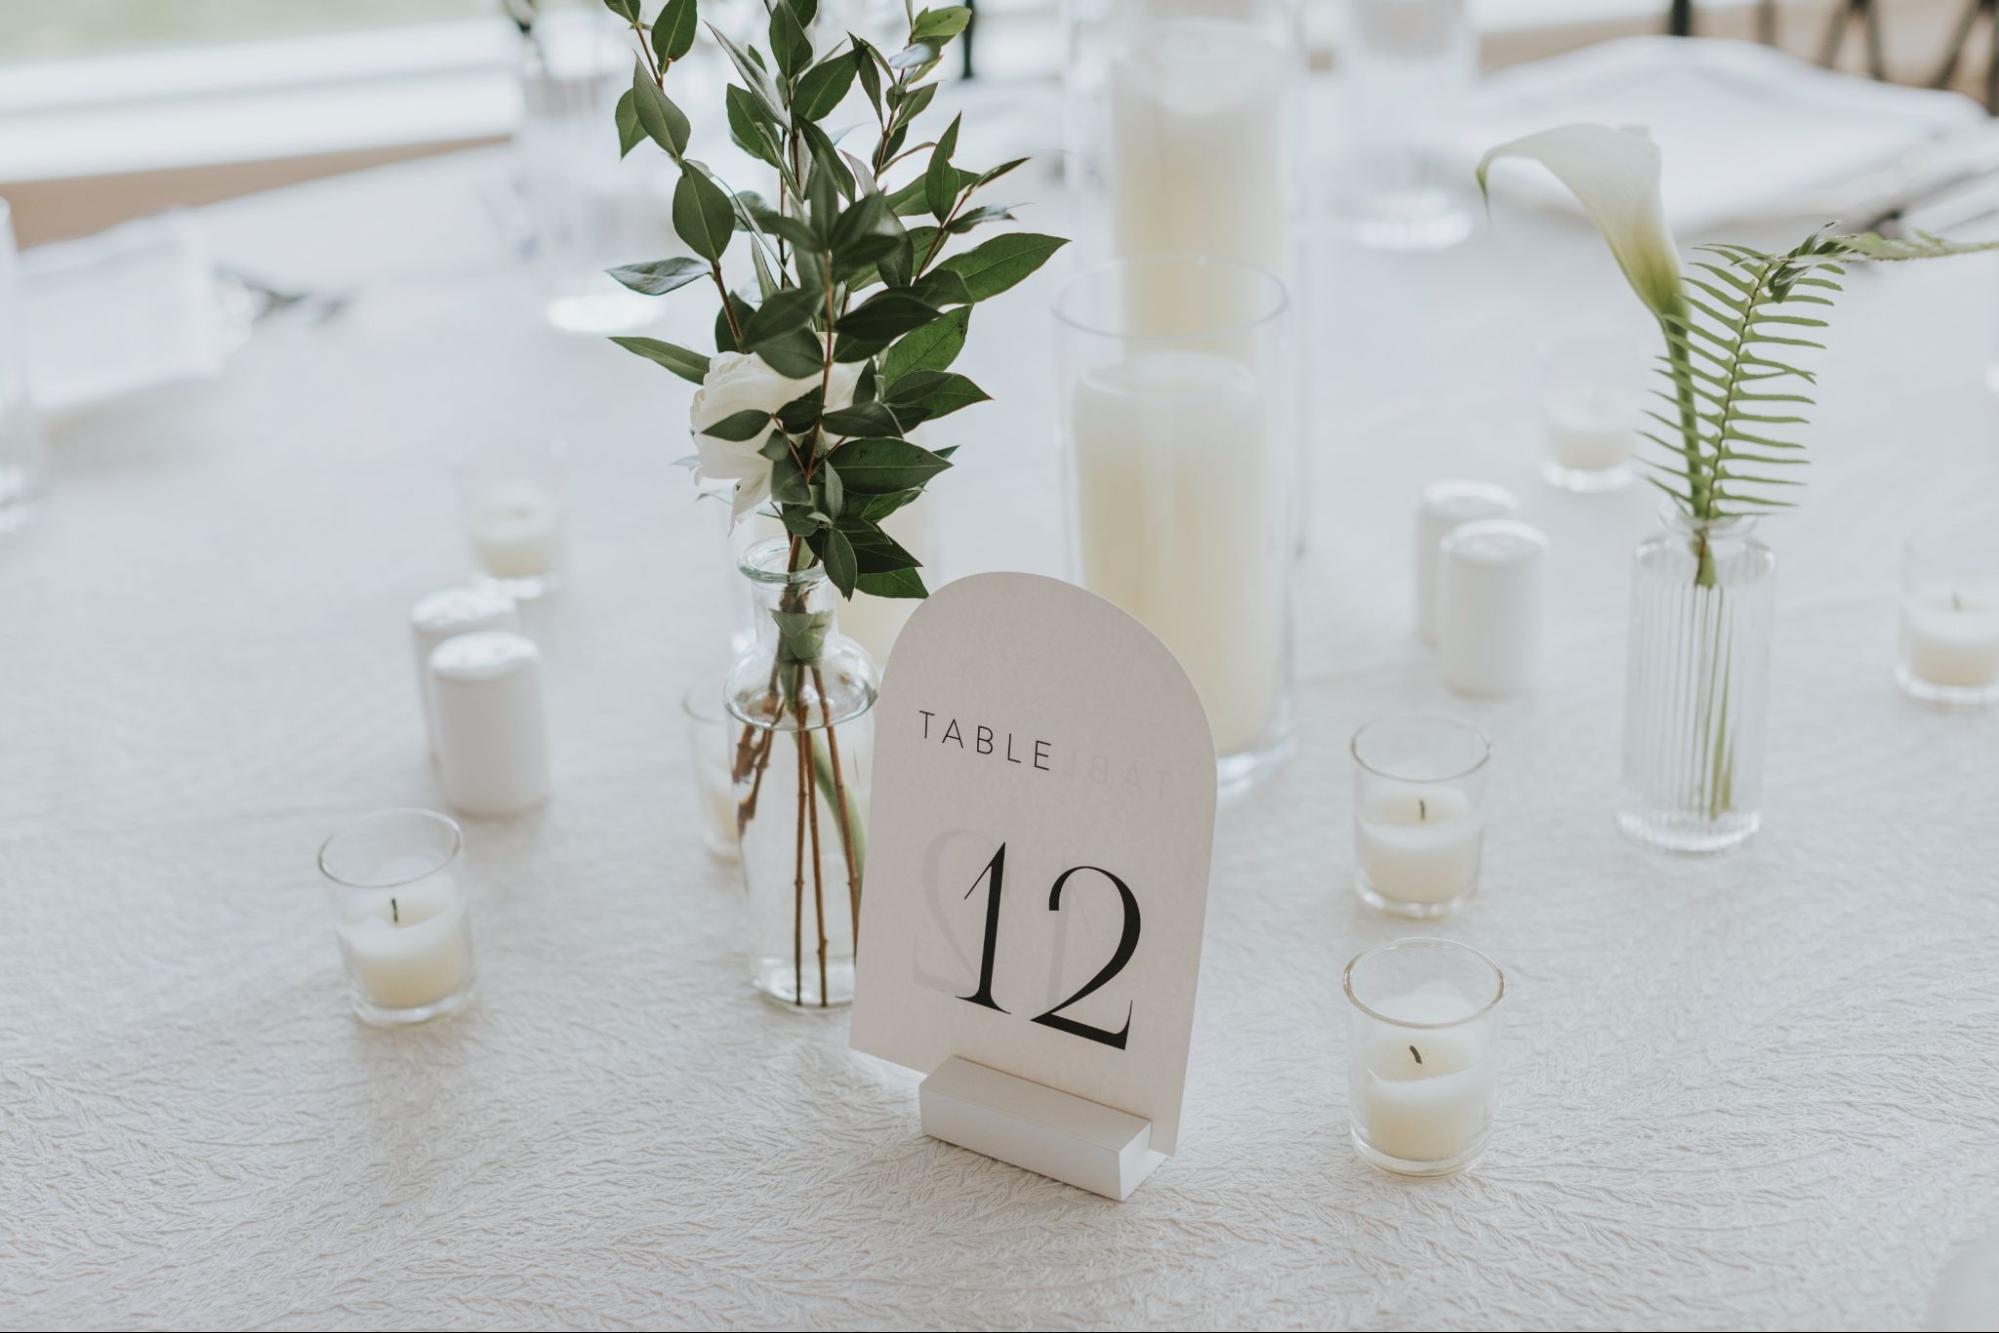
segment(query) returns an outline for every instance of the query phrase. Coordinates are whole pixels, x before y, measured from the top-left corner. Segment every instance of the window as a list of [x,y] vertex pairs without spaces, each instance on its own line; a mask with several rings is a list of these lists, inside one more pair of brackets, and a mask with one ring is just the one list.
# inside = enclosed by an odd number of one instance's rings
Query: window
[[118,50],[299,35],[497,14],[501,0],[83,0],[17,0],[0,5],[0,62],[80,56]]

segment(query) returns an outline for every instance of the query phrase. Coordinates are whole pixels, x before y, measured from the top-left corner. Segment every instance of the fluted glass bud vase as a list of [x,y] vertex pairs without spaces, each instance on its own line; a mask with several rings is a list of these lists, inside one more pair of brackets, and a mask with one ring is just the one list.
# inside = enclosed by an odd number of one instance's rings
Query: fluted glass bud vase
[[1775,554],[1752,537],[1753,518],[1698,521],[1669,506],[1662,516],[1664,530],[1639,544],[1634,557],[1619,825],[1640,842],[1678,852],[1716,852],[1738,845],[1756,832],[1760,819],[1775,581]]
[[750,584],[755,606],[756,639],[734,664],[725,689],[735,735],[732,780],[749,923],[748,953],[754,986],[772,1000],[795,1009],[828,1010],[851,1002],[863,866],[876,670],[864,650],[836,630],[839,596],[820,565],[792,568],[812,556],[789,539],[776,539],[749,548],[739,566]]

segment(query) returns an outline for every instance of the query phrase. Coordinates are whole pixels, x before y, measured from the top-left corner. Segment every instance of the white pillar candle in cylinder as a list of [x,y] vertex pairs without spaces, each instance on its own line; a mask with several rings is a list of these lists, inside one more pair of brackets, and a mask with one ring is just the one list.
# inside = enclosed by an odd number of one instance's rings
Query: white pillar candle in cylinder
[[1545,612],[1548,539],[1539,529],[1513,520],[1495,519],[1464,524],[1447,533],[1440,546],[1439,607],[1440,663],[1445,685],[1471,695],[1502,696],[1528,689],[1539,673]]
[[452,873],[441,871],[397,888],[375,891],[367,905],[339,927],[339,941],[349,972],[364,1002],[381,1010],[402,1011],[433,1005],[460,993],[470,980],[472,967],[468,904]]
[[514,601],[504,590],[488,587],[447,589],[427,596],[416,603],[410,616],[415,649],[419,696],[425,723],[426,734],[432,753],[436,753],[434,710],[429,664],[431,654],[445,640],[463,634],[484,631],[520,631],[520,621]]
[[[1152,18],[1135,6],[1128,41],[1113,59],[1109,73],[1109,175],[1113,252],[1119,256],[1202,255],[1245,262],[1288,280],[1289,190],[1286,177],[1289,109],[1295,56],[1251,24],[1210,18]],[[1164,271],[1135,273],[1128,295],[1132,331],[1181,333],[1242,323],[1232,311],[1207,308],[1235,295],[1224,290],[1192,291]]]
[[1586,473],[1604,472],[1622,465],[1631,456],[1638,438],[1637,425],[1642,420],[1641,407],[1635,393],[1625,393],[1607,386],[1568,386],[1549,390],[1542,407],[1550,457],[1559,468]]
[[546,801],[551,785],[539,653],[533,642],[518,634],[485,632],[451,638],[434,650],[430,663],[436,712],[439,771],[447,801],[456,808],[475,815],[502,816],[518,813]]
[[1439,1028],[1407,1027],[1372,1021],[1355,1031],[1362,1045],[1350,1054],[1350,1094],[1355,1125],[1368,1145],[1385,1156],[1409,1163],[1452,1162],[1476,1151],[1489,1130],[1497,1084],[1495,1045],[1488,1021],[1464,1022],[1478,1011],[1471,1002],[1443,983],[1431,983],[1411,992],[1370,1002],[1369,1007],[1385,1018],[1408,1024],[1458,1024]]
[[472,499],[467,517],[468,535],[483,568],[496,579],[532,578],[554,572],[559,562],[562,531],[562,513],[559,497],[532,482],[521,481],[498,485]]
[[1443,537],[1457,526],[1474,520],[1509,517],[1519,508],[1514,494],[1498,486],[1474,481],[1450,480],[1431,484],[1423,491],[1417,514],[1415,534],[1415,573],[1418,634],[1424,642],[1435,646],[1438,640],[1437,617],[1437,589],[1439,550]]
[[1156,351],[1093,367],[1081,376],[1074,391],[1073,416],[1081,568],[1085,586],[1131,613],[1161,638],[1187,671],[1207,712],[1217,752],[1223,757],[1256,749],[1275,723],[1285,675],[1284,581],[1267,565],[1284,514],[1256,378],[1244,364],[1230,357],[1195,351]]
[[1365,795],[1357,812],[1356,837],[1361,873],[1374,893],[1393,902],[1428,905],[1450,903],[1470,893],[1476,885],[1481,859],[1483,820],[1468,795],[1450,787],[1428,784],[1402,786],[1383,783]]
[[1902,638],[1904,667],[1908,674],[1920,682],[1957,691],[1978,691],[1999,686],[1999,597],[1979,591],[1930,588],[1905,594],[1902,603]]

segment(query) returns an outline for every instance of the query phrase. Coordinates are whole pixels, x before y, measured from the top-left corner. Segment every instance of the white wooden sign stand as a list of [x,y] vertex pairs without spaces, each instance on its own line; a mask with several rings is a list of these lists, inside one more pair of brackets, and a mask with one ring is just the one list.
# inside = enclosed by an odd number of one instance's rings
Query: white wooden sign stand
[[927,1074],[918,1095],[925,1134],[1123,1201],[1176,1148],[1207,895],[1215,803],[1215,759],[1205,713],[1182,668],[1147,629],[1110,603],[1068,583],[1024,574],[984,574],[947,585],[915,612],[901,633],[876,704],[873,792],[851,1045]]

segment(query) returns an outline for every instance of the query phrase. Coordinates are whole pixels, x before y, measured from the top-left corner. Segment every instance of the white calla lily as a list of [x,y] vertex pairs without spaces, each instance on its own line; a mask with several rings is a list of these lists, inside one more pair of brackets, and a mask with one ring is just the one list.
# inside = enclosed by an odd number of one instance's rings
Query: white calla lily
[[1686,309],[1679,257],[1665,220],[1660,186],[1661,152],[1644,129],[1580,123],[1550,129],[1501,144],[1486,153],[1476,169],[1481,192],[1486,191],[1488,170],[1494,162],[1510,157],[1542,163],[1577,198],[1609,246],[1632,288],[1648,308],[1661,319],[1684,320]]

